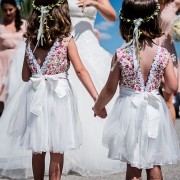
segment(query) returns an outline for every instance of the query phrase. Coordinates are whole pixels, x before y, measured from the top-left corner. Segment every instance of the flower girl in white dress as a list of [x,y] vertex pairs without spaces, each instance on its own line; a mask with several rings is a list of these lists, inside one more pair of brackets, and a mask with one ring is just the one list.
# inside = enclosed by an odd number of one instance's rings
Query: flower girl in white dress
[[[70,33],[71,31],[71,23],[68,4],[67,0],[55,0],[51,3],[47,0],[33,0],[33,10],[28,20],[27,31],[25,35],[27,39],[26,44],[26,51],[22,73],[22,79],[27,82],[21,94],[19,93],[18,99],[20,99],[12,111],[8,129],[8,133],[12,138],[18,142],[21,149],[27,150],[32,152],[32,163],[34,179],[43,179],[45,171],[45,158],[46,152],[50,152],[49,179],[60,179],[62,171],[64,158],[64,152],[73,149],[79,148],[82,142],[81,125],[79,120],[77,106],[73,91],[68,78],[68,72],[71,62],[75,70],[76,74],[91,96],[94,101],[96,100],[98,95],[89,74],[83,65],[79,57],[76,45]],[[7,167],[4,167],[3,174],[8,175],[9,172]],[[21,169],[21,167],[15,166],[14,169]]]
[[125,47],[117,49],[112,61],[113,66],[106,84],[100,94],[97,102],[94,107],[95,114],[101,114],[103,110],[113,96],[119,83],[120,86],[120,94],[109,117],[106,125],[104,129],[103,140],[103,145],[109,149],[108,157],[111,159],[119,160],[127,163],[127,169],[126,180],[130,180],[136,178],[141,180],[141,175],[142,169],[146,169],[147,173],[147,179],[163,179],[160,166],[163,165],[176,163],[179,158],[180,149],[176,133],[166,104],[163,98],[158,91],[163,77],[165,81],[165,91],[171,94],[177,91],[177,82],[170,54],[165,48],[156,45],[153,41],[153,39],[162,35],[158,17],[160,7],[155,0],[148,1],[144,0],[137,1],[135,0],[124,0],[122,6],[120,18],[120,30],[123,38],[127,41],[127,45]]

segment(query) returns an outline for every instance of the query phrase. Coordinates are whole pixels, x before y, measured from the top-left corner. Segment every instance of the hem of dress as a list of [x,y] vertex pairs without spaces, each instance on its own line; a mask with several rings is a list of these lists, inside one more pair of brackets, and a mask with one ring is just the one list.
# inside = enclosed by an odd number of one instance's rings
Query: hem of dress
[[21,146],[22,150],[31,151],[32,151],[33,154],[42,154],[43,152],[47,153],[48,152],[53,153],[57,153],[64,154],[66,151],[74,149],[79,149],[82,144],[80,144],[76,146],[70,146],[66,148],[65,148],[62,150],[53,150],[53,148],[49,149],[44,149],[37,151],[31,148]]
[[[178,159],[178,155],[176,159],[176,160],[161,162],[156,162],[156,161],[152,164],[145,166],[139,165],[138,163],[134,163],[129,161],[125,158],[124,159],[121,155],[115,156],[117,155],[108,155],[108,158],[114,160],[119,160],[126,163],[132,165],[130,166],[135,167],[139,169],[151,169],[155,166],[159,166],[168,165],[177,164],[177,163],[180,159],[179,157]],[[103,144],[103,146],[109,149],[109,146],[107,144]]]
[[111,157],[109,156],[107,157],[113,160],[119,160],[123,162],[125,162],[133,167],[135,167],[139,169],[151,169],[155,166],[161,166],[168,165],[177,164],[177,162],[178,160],[173,161],[161,162],[155,162],[152,164],[145,166],[140,165],[137,163],[138,164],[134,163],[133,163],[129,161],[124,158],[118,157],[120,158]]

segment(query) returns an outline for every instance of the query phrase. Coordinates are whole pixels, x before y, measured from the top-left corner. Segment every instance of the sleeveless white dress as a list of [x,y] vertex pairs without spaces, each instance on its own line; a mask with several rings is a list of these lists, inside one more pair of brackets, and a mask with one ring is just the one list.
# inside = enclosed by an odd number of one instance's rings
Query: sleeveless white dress
[[[83,133],[83,144],[80,150],[72,151],[65,153],[65,159],[63,173],[66,174],[70,171],[74,171],[84,176],[90,176],[103,175],[121,172],[124,170],[125,164],[118,161],[107,159],[108,154],[108,150],[102,146],[102,138],[103,130],[106,120],[93,117],[93,113],[91,109],[93,107],[94,103],[92,99],[78,79],[72,67],[69,69],[69,79],[72,85],[78,99],[78,107]],[[72,32],[77,45],[80,56],[85,66],[90,74],[99,93],[106,81],[110,70],[112,55],[101,47],[93,31],[97,11],[95,8],[91,7],[86,8],[84,12],[76,5],[77,0],[70,0],[69,3],[72,22],[73,27]],[[16,52],[15,58],[10,75],[11,81],[9,84],[9,97],[6,104],[9,108],[5,108],[4,115],[0,120],[0,130],[1,134],[0,139],[0,175],[3,168],[4,170],[4,174],[9,177],[17,179],[22,178],[32,177],[31,156],[31,151],[24,151],[18,150],[18,143],[13,145],[6,132],[7,132],[10,117],[9,110],[15,107],[19,97],[24,90],[26,84],[16,77],[21,77],[21,72],[25,46],[23,46]],[[49,158],[47,153],[46,172],[48,172]],[[9,103],[12,97],[13,99],[13,103]],[[14,94],[15,90],[17,92],[15,97]],[[110,107],[112,107],[111,103]]]
[[[106,120],[107,119],[101,119],[94,116],[92,109],[94,102],[80,82],[75,74],[74,70],[71,68],[69,72],[70,74],[70,80],[77,97],[78,101],[78,109],[83,131],[83,142],[80,150],[71,151],[70,153],[66,154],[65,158],[64,173],[68,173],[70,170],[78,173],[81,175],[86,176],[103,175],[115,173],[120,172],[124,169],[125,164],[117,160],[112,160],[108,159],[108,153],[106,148],[102,144],[102,138],[103,130]],[[86,7],[82,14],[82,9],[77,6],[77,0],[69,0],[70,14],[73,26],[72,34],[75,40],[81,60],[88,71],[99,93],[107,81],[110,70],[111,65],[112,55],[101,47],[93,31],[97,10],[93,7]],[[109,107],[109,110],[112,106],[112,103]]]

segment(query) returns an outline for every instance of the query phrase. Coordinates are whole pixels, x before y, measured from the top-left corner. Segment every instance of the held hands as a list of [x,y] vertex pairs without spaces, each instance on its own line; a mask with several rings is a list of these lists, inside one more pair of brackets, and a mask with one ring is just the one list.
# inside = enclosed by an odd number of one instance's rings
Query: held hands
[[101,109],[98,109],[97,105],[96,107],[96,103],[95,105],[92,109],[94,112],[94,117],[99,116],[101,118],[106,118],[107,116],[107,112],[105,108]]
[[93,6],[94,4],[95,3],[99,0],[78,0],[78,1],[77,5],[82,8],[82,13],[86,7]]

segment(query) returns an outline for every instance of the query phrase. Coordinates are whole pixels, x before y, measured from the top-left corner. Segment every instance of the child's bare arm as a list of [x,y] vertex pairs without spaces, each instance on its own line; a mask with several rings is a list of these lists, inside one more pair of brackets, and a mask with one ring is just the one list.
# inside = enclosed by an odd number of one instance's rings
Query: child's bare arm
[[169,62],[165,70],[164,77],[164,89],[167,93],[172,94],[177,91],[178,85],[177,79],[176,76],[174,69],[173,63],[172,60],[169,60]]
[[71,61],[77,75],[80,80],[91,96],[94,100],[95,101],[97,100],[98,96],[98,94],[94,85],[90,76],[88,72],[82,63],[82,62],[79,56],[78,52],[77,47],[73,39],[71,39],[68,47],[68,56]]
[[25,53],[24,61],[23,65],[22,74],[22,80],[26,82],[29,81],[29,80],[31,76],[31,72],[28,66],[27,61],[27,54]]
[[[108,79],[106,84],[102,90],[96,103],[93,109],[94,109],[96,115],[97,113],[97,116],[108,103],[111,100],[115,93],[117,88],[120,76],[120,69],[118,65],[117,64],[113,71],[110,72]],[[116,60],[117,57],[115,55],[112,60],[112,66]]]

